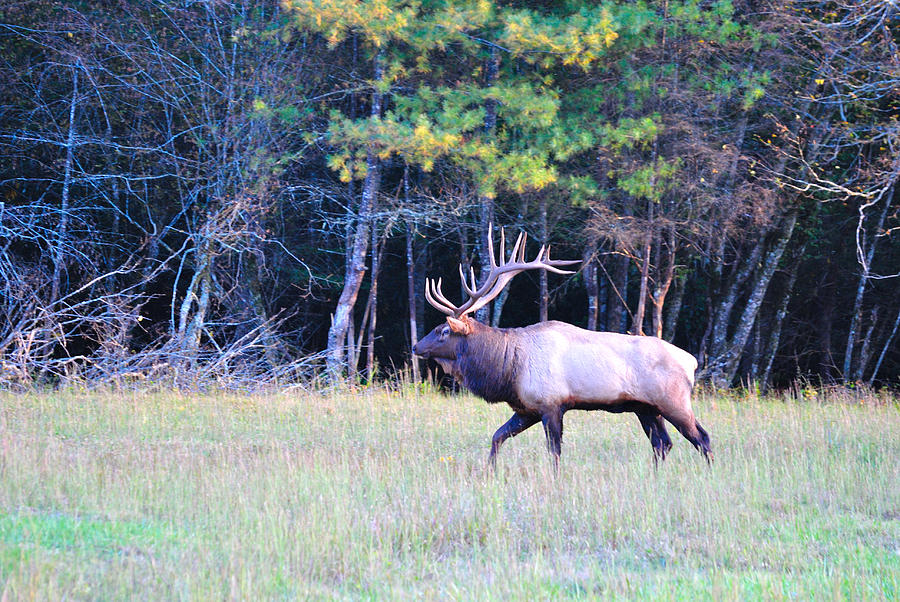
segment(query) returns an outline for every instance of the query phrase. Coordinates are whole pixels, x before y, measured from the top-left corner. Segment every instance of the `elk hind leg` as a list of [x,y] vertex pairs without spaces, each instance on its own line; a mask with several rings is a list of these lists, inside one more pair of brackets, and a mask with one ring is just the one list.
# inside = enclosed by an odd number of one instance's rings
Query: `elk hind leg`
[[713,462],[713,454],[710,445],[710,437],[707,431],[701,426],[699,422],[695,420],[695,426],[700,435],[700,442],[699,447],[708,463]]
[[665,423],[662,416],[657,412],[646,410],[635,412],[640,421],[641,425],[653,448],[653,452],[654,466],[657,466],[660,460],[664,460],[668,452],[673,445],[670,437],[665,427]]
[[544,414],[541,419],[543,424],[554,472],[558,473],[559,469],[559,460],[561,453],[561,444],[563,429],[563,421],[562,421],[564,410],[560,409],[554,409]]
[[708,463],[712,463],[713,457],[710,445],[710,438],[708,433],[695,418],[692,412],[688,411],[687,412],[675,414],[666,414],[666,419],[673,424],[680,433],[699,451],[703,454]]

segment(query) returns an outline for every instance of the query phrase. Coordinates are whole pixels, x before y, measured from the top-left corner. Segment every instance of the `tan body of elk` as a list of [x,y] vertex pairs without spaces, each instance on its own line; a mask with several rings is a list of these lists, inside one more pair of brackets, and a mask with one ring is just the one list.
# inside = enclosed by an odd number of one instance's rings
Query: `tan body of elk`
[[495,329],[467,317],[438,326],[415,346],[415,354],[434,359],[468,389],[489,402],[507,402],[515,413],[494,435],[489,459],[492,464],[502,442],[539,422],[543,422],[549,448],[555,463],[561,451],[563,413],[573,409],[635,412],[654,449],[654,458],[664,459],[672,444],[662,418],[668,419],[692,444],[710,458],[709,436],[695,418],[691,404],[693,377],[697,364],[692,355],[658,338],[589,331],[565,323],[552,321],[521,328]]
[[574,262],[550,260],[543,247],[534,262],[524,262],[524,241],[521,235],[513,250],[511,261],[498,266],[491,256],[492,271],[481,289],[465,285],[471,299],[458,308],[442,295],[439,283],[427,282],[426,297],[431,304],[448,315],[446,323],[437,326],[412,349],[416,355],[435,360],[467,388],[489,402],[507,402],[514,411],[513,416],[494,433],[489,460],[492,465],[503,442],[539,422],[543,423],[549,451],[556,467],[560,456],[564,413],[571,409],[635,412],[654,450],[654,460],[664,459],[672,444],[664,423],[666,419],[710,461],[712,456],[709,436],[695,418],[691,404],[691,394],[697,362],[689,353],[658,338],[589,331],[565,323],[552,321],[521,328],[499,329],[483,325],[467,315],[491,300],[514,274],[527,269],[544,269],[564,274],[556,267]]

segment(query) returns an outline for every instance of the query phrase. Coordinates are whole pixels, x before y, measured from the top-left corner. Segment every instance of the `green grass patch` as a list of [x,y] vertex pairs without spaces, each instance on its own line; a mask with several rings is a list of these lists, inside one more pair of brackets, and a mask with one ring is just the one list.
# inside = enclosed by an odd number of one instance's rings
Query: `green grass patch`
[[31,546],[48,550],[79,550],[91,553],[115,553],[131,549],[155,546],[173,539],[171,532],[147,521],[133,522],[71,516],[56,513],[50,514],[41,514],[33,512],[20,512],[14,515],[0,513],[0,546],[7,548],[27,548]]
[[510,416],[510,409],[475,399],[409,391],[362,390],[348,393],[253,396],[65,392],[0,396],[0,598],[105,598],[179,599],[234,598],[549,599],[620,598],[704,599],[813,598],[896,599],[900,590],[900,413],[897,403],[870,405],[699,397],[695,410],[712,437],[716,463],[711,467],[671,428],[675,445],[666,463],[654,471],[649,446],[634,415],[567,413],[561,476],[553,478],[539,426],[509,441],[501,451],[496,475],[484,470],[491,433]]

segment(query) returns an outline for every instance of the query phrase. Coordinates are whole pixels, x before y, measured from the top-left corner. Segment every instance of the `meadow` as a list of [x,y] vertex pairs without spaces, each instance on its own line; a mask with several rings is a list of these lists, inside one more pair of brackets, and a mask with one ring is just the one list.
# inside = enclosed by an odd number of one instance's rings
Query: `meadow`
[[539,425],[507,442],[500,453],[496,474],[485,471],[491,433],[511,415],[506,405],[491,406],[475,398],[406,387],[322,393],[298,391],[264,395],[98,392],[0,393],[0,599],[571,599],[899,599],[900,583],[900,404],[889,397],[831,401],[821,395],[802,401],[700,393],[694,405],[699,419],[711,434],[716,461],[712,467],[671,428],[675,446],[666,462],[654,471],[650,446],[633,414],[567,413],[560,477],[553,476]]

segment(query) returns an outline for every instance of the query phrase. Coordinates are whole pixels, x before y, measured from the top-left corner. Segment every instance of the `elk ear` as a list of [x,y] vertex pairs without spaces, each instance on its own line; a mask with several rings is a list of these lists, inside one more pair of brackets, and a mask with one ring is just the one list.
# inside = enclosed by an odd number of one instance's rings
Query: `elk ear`
[[464,335],[468,335],[471,331],[471,327],[466,317],[461,320],[455,318],[451,316],[447,316],[447,321],[452,331],[458,334]]

